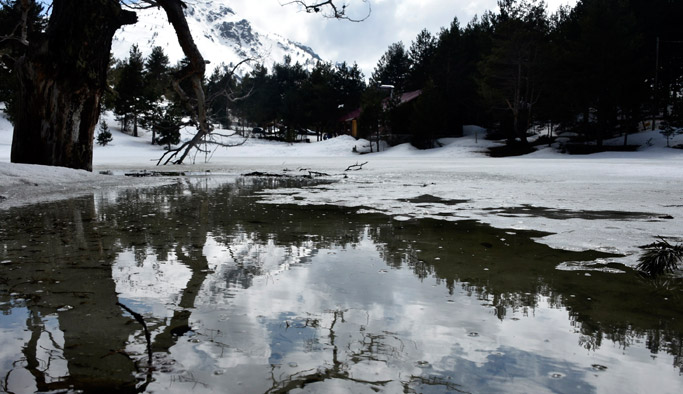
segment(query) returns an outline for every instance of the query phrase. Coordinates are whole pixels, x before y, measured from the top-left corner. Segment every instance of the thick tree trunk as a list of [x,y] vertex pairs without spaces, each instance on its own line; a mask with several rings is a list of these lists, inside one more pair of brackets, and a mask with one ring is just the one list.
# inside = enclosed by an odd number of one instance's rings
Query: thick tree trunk
[[135,13],[122,10],[118,0],[54,0],[52,12],[46,34],[39,40],[31,41],[28,53],[18,60],[17,68],[20,81],[19,113],[15,125],[11,157],[12,162],[58,166],[92,170],[93,135],[99,116],[100,102],[105,84],[112,39],[117,29],[125,24],[136,23]]

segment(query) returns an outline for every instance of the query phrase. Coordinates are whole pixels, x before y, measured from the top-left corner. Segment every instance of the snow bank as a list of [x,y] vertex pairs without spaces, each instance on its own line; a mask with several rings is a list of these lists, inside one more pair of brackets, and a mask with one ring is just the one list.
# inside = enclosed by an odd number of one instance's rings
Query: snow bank
[[0,162],[0,209],[6,209],[17,206],[29,204],[56,200],[88,194],[106,188],[141,187],[151,187],[169,183],[168,179],[143,180],[139,178],[118,177],[59,167],[19,164],[12,164],[5,162]]

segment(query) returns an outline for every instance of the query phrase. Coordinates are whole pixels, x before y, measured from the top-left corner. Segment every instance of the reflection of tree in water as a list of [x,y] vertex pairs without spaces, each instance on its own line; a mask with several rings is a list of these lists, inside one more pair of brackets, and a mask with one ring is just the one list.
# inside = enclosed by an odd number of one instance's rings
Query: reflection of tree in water
[[[285,393],[327,381],[340,380],[350,384],[346,388],[350,393],[354,384],[369,387],[375,391],[380,391],[393,382],[395,378],[373,380],[354,377],[352,368],[373,363],[387,364],[393,360],[404,358],[404,349],[406,345],[399,335],[389,332],[373,333],[368,331],[364,324],[355,324],[345,319],[346,310],[334,310],[327,312],[329,319],[319,318],[302,318],[300,327],[310,327],[316,330],[316,339],[304,346],[305,351],[323,353],[329,352],[329,361],[316,368],[291,373],[277,364],[271,364],[271,377],[273,384],[265,393]],[[421,386],[440,386],[456,392],[462,392],[458,385],[438,376],[425,374],[426,375],[414,375],[401,379],[400,385],[405,393],[416,393],[415,388]],[[325,320],[329,320],[329,326],[326,326]],[[324,339],[324,344],[319,346]]]
[[[71,384],[68,380],[62,379],[58,376],[50,376],[53,362],[64,359],[62,354],[63,350],[63,346],[56,341],[52,332],[45,328],[45,321],[35,312],[30,312],[27,324],[30,329],[31,335],[29,340],[23,349],[24,359],[25,367],[35,379],[35,384],[39,391],[58,390],[65,390],[69,388]],[[39,343],[44,333],[48,338],[52,349],[42,347]],[[11,371],[8,371],[3,386],[6,392],[8,389],[8,382]],[[44,358],[40,358],[41,348],[44,353]]]
[[[38,390],[47,391],[68,388],[91,390],[100,387],[125,391],[145,390],[143,385],[135,389],[138,364],[133,358],[144,358],[124,351],[132,333],[141,338],[139,327],[118,307],[111,267],[118,253],[130,249],[140,267],[149,255],[156,255],[160,261],[172,256],[190,269],[191,275],[166,326],[157,326],[153,349],[164,353],[176,342],[178,332],[189,326],[189,319],[197,296],[208,275],[208,265],[203,250],[208,234],[230,237],[248,232],[256,243],[282,238],[287,245],[300,241],[302,233],[278,207],[258,206],[250,196],[254,190],[274,186],[272,180],[252,179],[216,189],[207,182],[188,181],[160,189],[127,190],[112,198],[106,195],[12,210],[0,216],[0,258],[3,262],[0,280],[0,308],[7,313],[23,304],[28,308],[32,317],[26,324],[32,335],[23,350],[24,356],[14,364],[33,374]],[[64,333],[65,345],[56,349],[68,363],[68,375],[49,380],[49,363],[38,359],[36,341],[45,333],[52,335],[44,326],[45,316],[58,315],[58,329]],[[239,283],[243,288],[249,287],[253,277],[262,274],[259,264],[240,264],[224,272],[222,279],[231,285]],[[284,223],[276,234],[271,223]],[[5,377],[5,390],[13,369]],[[299,183],[286,181],[293,187]]]
[[[44,331],[44,316],[58,315],[60,330],[66,330],[63,358],[68,361],[70,378],[56,382],[39,375],[47,372],[37,360],[37,349],[30,340],[24,350],[22,364],[47,391],[70,385],[75,388],[94,387],[103,382],[89,382],[94,371],[112,368],[121,374],[102,374],[113,387],[135,391],[136,355],[122,352],[132,336],[141,341],[140,328],[118,308],[111,267],[120,251],[133,250],[139,265],[151,254],[161,261],[172,256],[190,269],[191,275],[169,320],[155,323],[154,351],[164,353],[177,342],[177,329],[187,328],[200,290],[218,298],[226,289],[252,287],[254,277],[268,275],[274,267],[265,266],[258,249],[268,245],[291,249],[288,261],[304,262],[318,249],[352,247],[369,236],[390,268],[410,267],[418,278],[443,284],[452,295],[459,289],[491,308],[501,320],[512,311],[532,314],[541,302],[556,308],[566,307],[581,337],[579,345],[588,349],[598,349],[606,338],[625,347],[642,337],[652,353],[666,352],[675,356],[674,364],[683,369],[681,314],[668,304],[652,301],[668,298],[671,305],[680,303],[680,279],[667,287],[653,286],[630,271],[619,275],[594,271],[589,279],[581,273],[557,270],[555,266],[564,261],[594,260],[596,253],[574,253],[554,250],[529,239],[542,234],[529,232],[511,234],[472,223],[450,223],[433,220],[399,222],[382,215],[356,215],[353,210],[331,207],[286,207],[257,204],[252,191],[275,186],[275,179],[239,179],[237,183],[214,187],[209,179],[184,182],[158,189],[127,190],[112,200],[96,198],[49,205],[37,215],[22,214],[20,223],[13,212],[0,215],[0,260],[13,260],[1,266],[0,289],[0,309],[10,309],[12,292],[20,295],[33,316],[27,325],[33,337]],[[354,345],[341,344],[336,328],[345,324],[343,311],[336,311],[328,328],[319,327],[330,345],[332,362],[321,369],[275,378],[272,393],[328,379],[352,380],[348,368],[362,362],[380,362],[402,346],[394,334],[359,332]],[[203,253],[209,237],[228,249],[225,258],[214,268]],[[406,391],[426,382],[448,387],[438,376],[416,376],[403,382]],[[87,313],[93,314],[87,331],[80,319]],[[83,357],[84,343],[89,343],[92,361]],[[70,276],[74,267],[89,280]],[[301,186],[298,181],[283,180],[293,187]],[[382,384],[359,380],[359,384]],[[209,275],[216,268],[219,275]],[[74,310],[61,310],[66,305]]]
[[[190,329],[190,317],[200,291],[213,297],[229,296],[231,288],[244,289],[251,287],[254,277],[268,275],[268,270],[278,267],[264,267],[258,251],[266,244],[286,249],[286,261],[279,263],[301,262],[311,256],[304,254],[300,256],[301,250],[310,250],[314,243],[317,248],[331,245],[326,237],[322,237],[313,242],[310,235],[316,232],[311,227],[332,228],[344,237],[329,237],[334,240],[342,238],[348,241],[351,233],[355,241],[360,238],[354,231],[349,231],[350,225],[334,225],[339,218],[333,215],[326,220],[327,210],[323,210],[318,214],[309,210],[304,224],[300,223],[301,217],[292,218],[291,212],[278,206],[256,204],[252,191],[274,186],[272,180],[254,179],[238,179],[237,183],[217,187],[201,182],[188,182],[159,189],[125,191],[118,204],[102,203],[99,216],[113,219],[121,231],[119,245],[132,245],[139,251],[136,258],[140,265],[151,252],[160,258],[171,255],[191,269],[192,274],[170,319],[166,322],[157,322],[153,346],[155,352],[166,352],[178,339],[177,333]],[[218,266],[210,266],[203,250],[209,237],[225,248],[227,252]],[[301,186],[300,182],[287,182],[292,186]],[[217,300],[202,300],[211,303]],[[137,232],[144,232],[143,238]],[[217,274],[208,276],[215,270]]]
[[[24,369],[33,375],[37,391],[72,390],[96,390],[100,388],[122,392],[144,390],[135,377],[139,365],[124,349],[132,334],[138,329],[116,304],[118,302],[111,267],[119,251],[132,249],[139,264],[152,252],[164,257],[174,253],[193,273],[181,297],[179,308],[175,313],[167,330],[186,324],[197,293],[206,276],[206,261],[202,249],[211,224],[207,201],[188,200],[195,188],[176,185],[174,192],[162,195],[152,189],[125,192],[123,204],[112,204],[105,200],[88,198],[11,210],[0,215],[0,258],[3,262],[0,284],[0,308],[8,315],[14,308],[27,307],[30,317],[25,324],[31,334],[13,368],[4,374],[3,388],[6,392],[14,371]],[[166,330],[156,337],[157,349],[165,351],[175,342]],[[59,346],[53,339],[50,351],[41,348],[37,341],[53,337],[59,331],[65,343]],[[52,371],[54,360],[65,360],[69,370]],[[176,220],[170,209],[182,209],[181,216],[189,225]],[[56,317],[57,327],[47,328],[45,322],[51,315]],[[190,203],[178,208],[177,200],[184,198]]]
[[[337,338],[335,327],[338,323],[345,323],[344,318],[344,311],[332,311],[332,321],[330,326],[324,329],[327,333],[332,354],[331,365],[322,366],[315,369],[304,371],[300,371],[287,376],[276,376],[277,365],[272,365],[272,374],[273,386],[265,393],[286,393],[297,388],[302,388],[311,384],[333,379],[349,380],[357,383],[382,386],[390,381],[368,381],[357,379],[353,379],[350,375],[348,369],[348,364],[339,360],[339,349],[336,343]],[[320,328],[320,321],[316,319],[305,319],[305,327],[310,326],[316,328]]]
[[[134,391],[137,383],[132,373],[137,369],[134,360],[117,350],[123,349],[134,330],[115,304],[117,299],[112,278],[111,264],[116,255],[113,245],[115,241],[106,231],[102,231],[94,217],[95,208],[92,199],[82,199],[77,202],[72,201],[29,208],[32,214],[24,215],[18,221],[13,215],[21,210],[12,210],[0,216],[0,226],[3,230],[0,259],[10,262],[1,266],[3,280],[0,284],[0,307],[8,314],[15,308],[27,308],[29,317],[25,326],[31,334],[22,351],[23,357],[17,360],[5,377],[3,389],[7,390],[12,374],[23,368],[33,376],[33,383],[38,391],[76,390],[97,390],[103,388],[123,392]],[[56,340],[57,333],[61,335],[62,342]]]
[[[531,315],[541,302],[554,308],[567,308],[582,337],[580,346],[596,350],[605,338],[626,347],[637,338],[647,338],[646,344],[653,353],[665,351],[680,359],[683,329],[676,309],[651,301],[668,297],[673,303],[680,298],[680,290],[650,285],[630,270],[620,275],[594,271],[589,279],[581,273],[556,270],[559,264],[568,261],[590,261],[606,255],[592,252],[580,253],[554,250],[531,239],[545,234],[531,231],[502,231],[471,222],[453,223],[435,220],[399,222],[380,215],[355,215],[352,210],[330,207],[283,207],[256,203],[252,191],[278,186],[301,187],[301,181],[251,178],[214,188],[208,182],[186,182],[162,190],[131,190],[121,197],[121,204],[111,206],[100,214],[110,217],[126,216],[119,228],[135,230],[121,236],[121,245],[134,245],[138,242],[152,248],[158,256],[166,256],[172,244],[179,258],[193,270],[193,279],[184,294],[188,301],[182,302],[183,308],[191,308],[199,286],[208,286],[209,294],[218,294],[227,287],[249,288],[254,277],[267,275],[272,267],[264,267],[258,253],[259,247],[270,245],[316,250],[326,248],[354,246],[366,236],[376,243],[382,257],[391,268],[409,267],[422,281],[430,278],[446,286],[452,295],[458,287],[491,308],[500,319],[505,319],[510,311]],[[220,275],[221,284],[206,283],[207,257],[200,255],[208,234],[226,247],[234,264],[222,265]],[[236,250],[236,245],[244,244],[245,240],[253,246]],[[119,211],[122,204],[128,212]],[[184,317],[180,323],[188,324]]]
[[622,266],[598,263],[594,267],[618,269],[626,272],[619,274],[600,271],[564,271],[556,269],[559,264],[569,261],[591,261],[606,255],[593,252],[574,252],[554,250],[531,239],[543,233],[527,231],[501,231],[471,222],[452,223],[440,221],[424,220],[381,224],[373,228],[371,234],[385,260],[392,267],[409,267],[421,279],[433,278],[437,283],[444,283],[452,295],[458,286],[469,296],[474,296],[490,307],[501,320],[511,311],[530,315],[541,302],[553,308],[566,308],[569,312],[569,318],[581,336],[578,345],[595,351],[607,339],[625,348],[642,338],[652,353],[666,352],[674,356],[674,365],[683,371],[683,323],[680,318],[680,309],[670,307],[681,301],[681,278],[668,278],[664,284],[648,279],[644,279],[636,272]]

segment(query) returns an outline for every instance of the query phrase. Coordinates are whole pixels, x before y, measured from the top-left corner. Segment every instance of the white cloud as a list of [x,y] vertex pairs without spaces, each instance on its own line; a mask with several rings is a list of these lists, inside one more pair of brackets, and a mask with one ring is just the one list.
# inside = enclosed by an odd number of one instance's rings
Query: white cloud
[[[295,5],[281,6],[282,0],[264,0],[257,2],[250,0],[225,0],[237,13],[247,19],[260,30],[273,32],[312,47],[323,59],[333,62],[345,61],[349,63],[357,62],[368,77],[376,63],[391,43],[402,41],[408,46],[422,29],[426,28],[434,34],[438,34],[442,27],[448,27],[456,16],[463,26],[475,16],[497,8],[497,0],[369,0],[372,10],[370,17],[361,23],[327,19],[318,14],[305,12]],[[548,0],[549,9],[554,10],[561,4],[575,4],[576,0]],[[354,8],[349,10],[357,15],[364,15],[365,9]],[[366,7],[360,0],[350,0],[358,7]]]
[[[324,59],[331,62],[345,61],[351,64],[357,62],[368,77],[376,63],[391,43],[402,41],[407,47],[424,27],[434,34],[438,34],[441,28],[450,26],[451,22],[457,17],[461,25],[465,25],[476,15],[481,15],[487,10],[497,10],[497,0],[367,0],[367,4],[360,0],[345,0],[349,3],[348,15],[355,17],[362,17],[366,15],[368,2],[372,11],[368,19],[359,23],[325,18],[319,14],[304,12],[299,5],[285,5],[289,0],[217,0],[212,3],[222,3],[234,10],[238,16],[248,20],[259,31],[276,33],[309,46]],[[561,5],[574,5],[577,0],[546,0],[549,10],[555,10]]]

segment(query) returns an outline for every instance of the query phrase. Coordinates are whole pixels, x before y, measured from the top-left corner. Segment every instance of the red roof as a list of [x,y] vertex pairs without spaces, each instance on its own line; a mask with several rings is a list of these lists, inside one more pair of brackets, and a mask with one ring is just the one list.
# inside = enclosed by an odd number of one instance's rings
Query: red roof
[[[397,105],[402,105],[409,102],[414,100],[422,94],[422,89],[408,92],[402,94],[399,100],[399,104]],[[339,121],[344,122],[348,122],[359,118],[363,108],[359,108],[339,118]],[[389,100],[389,98],[383,99],[383,105],[385,108]]]
[[359,118],[362,111],[360,107],[355,110],[339,118],[339,121],[344,122],[348,122],[353,120]]
[[399,105],[404,104],[413,100],[418,97],[422,94],[422,89],[404,93],[401,95]]

